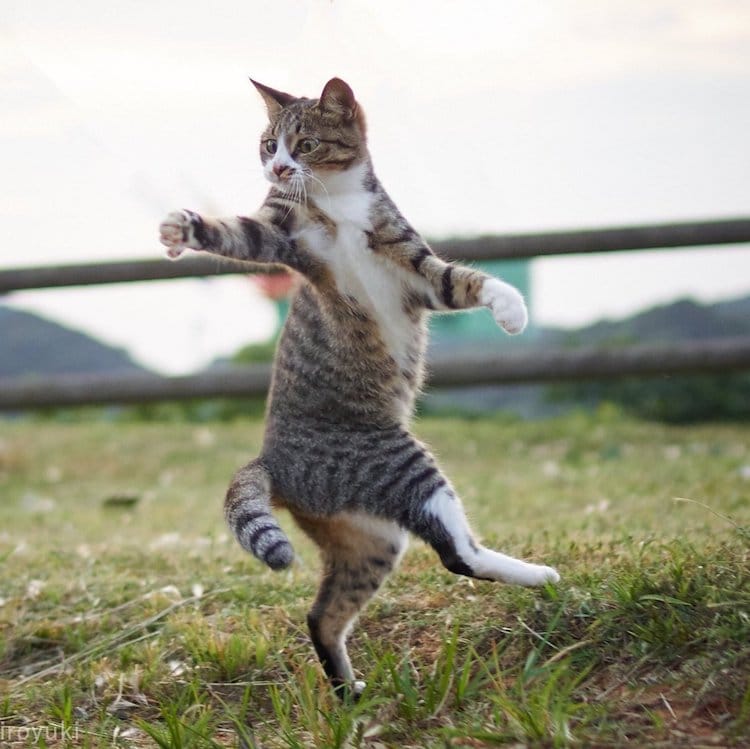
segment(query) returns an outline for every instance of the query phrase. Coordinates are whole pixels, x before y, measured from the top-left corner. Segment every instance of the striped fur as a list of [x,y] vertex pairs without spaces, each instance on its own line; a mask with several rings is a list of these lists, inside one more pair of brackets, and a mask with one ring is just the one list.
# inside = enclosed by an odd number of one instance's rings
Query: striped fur
[[260,461],[252,461],[248,466],[238,471],[229,487],[225,501],[225,518],[241,546],[269,565],[273,569],[282,569],[289,566],[293,560],[294,554],[291,544],[271,513],[271,476]]
[[260,156],[272,187],[260,209],[252,217],[208,218],[186,210],[170,214],[160,228],[171,258],[188,248],[242,261],[281,264],[298,273],[301,282],[279,341],[268,403],[265,436],[261,456],[236,474],[224,502],[227,521],[242,546],[274,569],[287,567],[293,559],[292,547],[271,514],[272,506],[285,507],[321,549],[325,575],[308,620],[312,641],[331,683],[341,693],[357,689],[344,643],[359,612],[400,559],[408,530],[431,544],[446,567],[458,574],[535,586],[559,578],[553,569],[512,559],[481,546],[471,534],[460,501],[428,450],[410,433],[409,424],[423,379],[427,313],[487,306],[500,326],[513,335],[526,325],[526,309],[519,291],[479,271],[442,261],[399,212],[376,177],[368,154],[364,116],[347,83],[333,78],[318,99],[297,98],[255,83],[268,108],[269,125],[261,137]]

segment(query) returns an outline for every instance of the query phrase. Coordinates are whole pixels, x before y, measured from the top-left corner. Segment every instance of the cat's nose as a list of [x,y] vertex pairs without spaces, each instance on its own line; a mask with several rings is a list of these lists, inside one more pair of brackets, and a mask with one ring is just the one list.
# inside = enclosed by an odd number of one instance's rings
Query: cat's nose
[[292,170],[288,165],[281,163],[275,163],[273,166],[273,171],[276,176],[282,179],[290,174]]

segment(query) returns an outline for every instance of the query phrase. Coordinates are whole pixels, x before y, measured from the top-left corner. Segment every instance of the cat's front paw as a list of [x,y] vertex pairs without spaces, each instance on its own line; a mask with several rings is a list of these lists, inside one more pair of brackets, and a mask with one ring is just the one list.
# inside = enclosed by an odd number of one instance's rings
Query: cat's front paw
[[528,322],[528,313],[523,297],[519,291],[512,286],[494,278],[489,278],[484,282],[480,295],[480,303],[490,308],[496,321],[508,334],[513,335],[521,333],[525,328]]
[[201,250],[202,246],[196,235],[202,225],[202,218],[197,214],[188,210],[170,212],[160,225],[160,242],[167,247],[167,255],[172,259],[176,259],[187,249]]

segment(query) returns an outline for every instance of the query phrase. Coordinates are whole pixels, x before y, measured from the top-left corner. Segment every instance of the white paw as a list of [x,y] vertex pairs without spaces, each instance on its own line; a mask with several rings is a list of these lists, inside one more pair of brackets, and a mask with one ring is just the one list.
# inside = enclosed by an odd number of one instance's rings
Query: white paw
[[505,583],[530,587],[542,586],[548,583],[557,583],[560,579],[559,574],[552,567],[530,563],[481,547],[471,565],[477,577],[500,581]]
[[547,566],[539,565],[528,565],[529,569],[527,571],[528,577],[521,584],[531,587],[536,587],[544,585],[548,583],[555,584],[560,581],[560,576],[555,569]]
[[484,282],[480,294],[480,303],[490,308],[496,321],[508,334],[515,335],[521,333],[526,327],[528,320],[528,313],[523,297],[517,289],[495,278],[490,278]]
[[185,210],[171,212],[160,225],[160,242],[167,247],[167,255],[172,259],[176,259],[187,249],[200,249],[200,244],[195,240],[194,225],[197,215]]

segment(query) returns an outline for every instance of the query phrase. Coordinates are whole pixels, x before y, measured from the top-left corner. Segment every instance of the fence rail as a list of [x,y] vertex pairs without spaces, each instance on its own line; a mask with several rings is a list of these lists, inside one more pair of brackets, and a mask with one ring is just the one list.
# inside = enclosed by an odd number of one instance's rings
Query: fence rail
[[[750,336],[666,345],[641,345],[610,349],[594,348],[516,353],[471,353],[454,360],[443,359],[430,363],[430,384],[437,386],[462,386],[664,375],[750,370]],[[0,381],[0,410],[103,404],[125,404],[210,397],[233,397],[265,394],[270,380],[270,365],[257,365],[182,377],[166,377],[140,373],[11,378]],[[750,243],[750,217],[725,220],[471,238],[433,242],[437,253],[455,259],[517,259],[550,255]],[[266,267],[220,261],[212,257],[192,256],[173,264],[159,259],[108,263],[8,269],[0,272],[0,294],[19,290],[268,271]]]
[[[724,245],[750,242],[750,218],[733,219],[600,229],[514,234],[432,241],[432,246],[439,255],[456,260],[526,259],[541,256],[716,245]],[[78,264],[36,267],[14,268],[0,271],[0,294],[19,290],[196,277],[202,277],[251,272],[269,272],[268,266],[226,261],[213,256],[189,256],[177,262],[169,262],[163,259],[124,261],[94,264]]]
[[[750,368],[750,336],[686,344],[629,346],[625,348],[602,349],[597,347],[542,352],[507,354],[469,354],[458,359],[437,359],[430,363],[429,385],[461,387],[488,384],[510,384],[591,379],[611,379],[629,376],[652,376],[717,372],[724,373]],[[247,365],[182,377],[165,377],[142,373],[59,376],[35,380],[23,378],[0,380],[0,410],[90,405],[125,404],[218,397],[245,397],[265,394],[270,381],[271,365]]]

